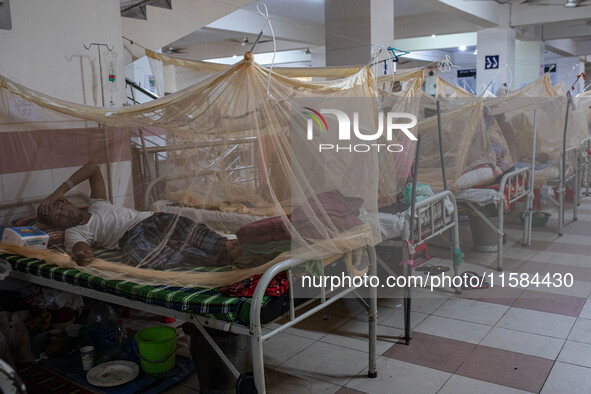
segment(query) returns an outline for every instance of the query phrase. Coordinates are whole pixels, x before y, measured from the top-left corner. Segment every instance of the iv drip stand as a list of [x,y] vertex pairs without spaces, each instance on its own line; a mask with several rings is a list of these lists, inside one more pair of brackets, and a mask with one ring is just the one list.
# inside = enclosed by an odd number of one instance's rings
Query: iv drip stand
[[112,46],[110,49],[107,44],[99,43],[92,43],[88,45],[88,46],[84,44],[83,45],[85,49],[90,50],[92,46],[97,46],[99,65],[99,75],[100,79],[101,95],[102,106],[105,107],[104,92],[103,80],[101,56],[100,47],[103,46],[109,51],[111,52],[113,50]]
[[[101,123],[98,125],[103,128],[104,132],[105,148],[106,168],[108,197],[110,202],[113,203],[112,179],[111,168],[110,151],[109,153],[108,131],[106,127]],[[86,50],[90,50],[93,46],[97,46],[99,65],[99,75],[101,91],[101,97],[102,107],[105,107],[104,92],[102,66],[100,46],[104,46],[110,53],[113,49],[113,47],[109,48],[108,44],[100,43],[90,43],[88,46],[84,44],[83,45]]]

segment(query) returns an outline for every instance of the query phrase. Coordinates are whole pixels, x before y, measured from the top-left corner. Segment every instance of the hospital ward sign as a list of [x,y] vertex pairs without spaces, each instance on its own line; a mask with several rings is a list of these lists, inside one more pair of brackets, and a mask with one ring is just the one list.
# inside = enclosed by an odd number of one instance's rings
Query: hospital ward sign
[[499,67],[499,55],[488,55],[486,56],[485,57],[485,70],[488,69],[498,69]]
[[[318,147],[319,152],[331,150],[335,151],[362,152],[367,152],[374,149],[378,151],[384,150],[395,153],[403,151],[404,146],[396,143],[376,143],[380,140],[384,141],[384,133],[386,142],[392,142],[394,133],[399,131],[411,141],[417,140],[410,130],[417,125],[417,119],[415,115],[403,112],[387,112],[379,111],[377,117],[378,126],[376,131],[367,130],[360,126],[360,112],[352,112],[353,120],[345,111],[334,109],[322,109],[318,110],[308,107],[304,107],[308,116],[306,140],[313,141],[316,127],[317,133],[329,132],[328,124],[324,115],[334,116],[338,123],[338,141],[349,144],[319,143]],[[366,142],[359,144],[350,144],[353,138]]]

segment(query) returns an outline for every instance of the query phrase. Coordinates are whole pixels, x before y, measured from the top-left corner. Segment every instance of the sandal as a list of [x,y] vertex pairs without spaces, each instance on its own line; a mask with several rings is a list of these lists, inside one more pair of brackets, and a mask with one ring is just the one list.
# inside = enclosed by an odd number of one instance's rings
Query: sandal
[[439,265],[435,266],[431,264],[427,263],[423,265],[415,269],[415,270],[419,272],[424,272],[422,273],[434,276],[432,275],[438,275],[444,272],[446,272],[450,270],[450,268],[445,266]]
[[416,268],[415,267],[415,271],[419,272],[430,271],[432,270],[434,266],[433,265],[429,263],[426,263]]
[[477,273],[472,271],[465,271],[459,276],[463,279],[462,290],[481,289],[485,289],[489,288],[489,282],[485,281],[483,276],[481,276]]

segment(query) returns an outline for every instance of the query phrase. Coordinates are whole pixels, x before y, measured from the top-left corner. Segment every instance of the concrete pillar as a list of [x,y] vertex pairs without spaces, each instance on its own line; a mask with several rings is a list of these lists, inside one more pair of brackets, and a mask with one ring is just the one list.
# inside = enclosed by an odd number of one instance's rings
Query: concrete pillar
[[311,48],[311,66],[314,67],[326,67],[326,47],[322,46],[323,47],[317,47]]
[[516,40],[515,45],[515,67],[513,87],[517,89],[533,81],[543,74],[544,66],[544,41],[528,41]]
[[353,65],[365,65],[371,60],[371,50],[374,45],[389,46],[393,44],[394,34],[394,0],[325,0],[325,9],[326,66]]
[[165,65],[162,71],[163,87],[163,91],[159,93],[161,97],[169,93],[174,93],[178,90],[176,80],[176,67],[173,65]]
[[[487,88],[495,94],[500,90],[504,83],[510,84],[514,74],[515,56],[515,31],[510,28],[491,28],[482,30],[477,33],[477,45],[478,49],[477,56],[477,94],[481,96]],[[508,86],[512,90],[515,86]]]

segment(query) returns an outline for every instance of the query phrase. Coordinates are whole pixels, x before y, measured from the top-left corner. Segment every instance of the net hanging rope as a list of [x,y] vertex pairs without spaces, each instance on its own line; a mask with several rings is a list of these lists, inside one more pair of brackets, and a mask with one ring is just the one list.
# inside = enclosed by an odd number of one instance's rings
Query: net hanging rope
[[269,15],[267,7],[265,3],[261,1],[257,1],[257,10],[260,15],[265,19],[271,33],[273,42],[273,55],[270,67],[269,68],[270,72],[269,73],[267,89],[267,98],[270,98],[270,93],[271,75],[275,61],[276,54],[277,52],[276,39],[272,24]]

